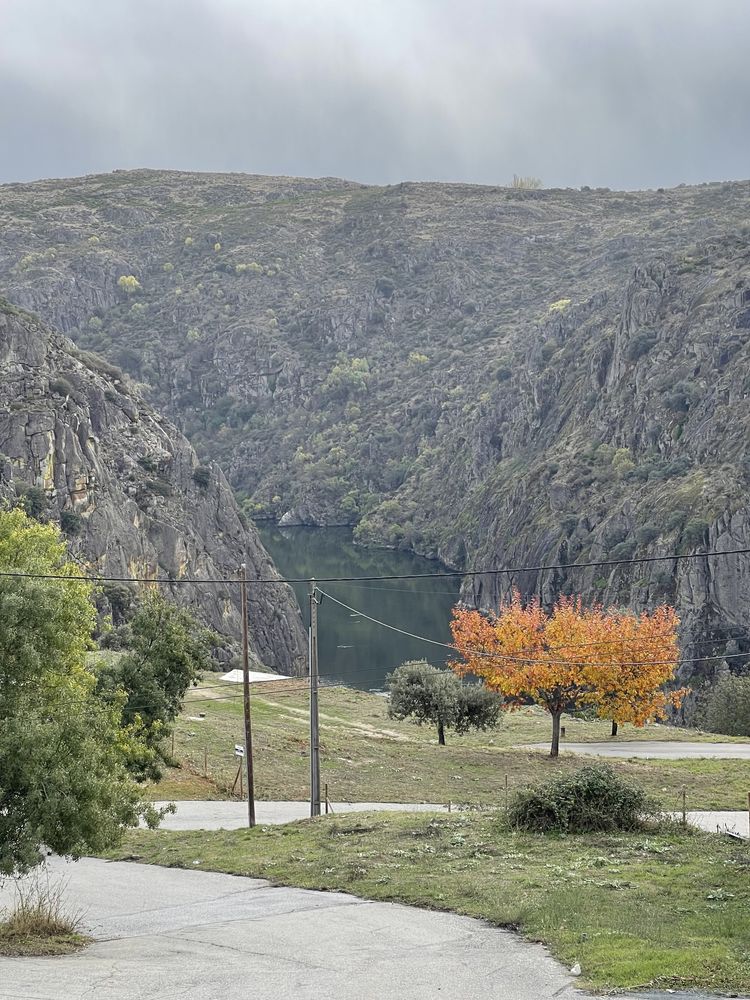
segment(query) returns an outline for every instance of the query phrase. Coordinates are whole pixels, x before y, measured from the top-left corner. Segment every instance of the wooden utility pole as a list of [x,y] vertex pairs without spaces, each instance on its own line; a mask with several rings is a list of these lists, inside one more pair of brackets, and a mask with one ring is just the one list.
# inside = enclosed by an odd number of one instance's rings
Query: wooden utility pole
[[318,629],[317,612],[319,601],[316,595],[315,579],[311,579],[310,586],[309,675],[310,683],[310,816],[319,816],[321,811],[319,733],[318,686]]
[[252,739],[250,704],[249,659],[248,610],[246,570],[246,566],[243,562],[240,568],[242,635],[243,685],[244,728],[245,734],[245,762],[247,770],[248,820],[249,827],[255,827],[255,810]]

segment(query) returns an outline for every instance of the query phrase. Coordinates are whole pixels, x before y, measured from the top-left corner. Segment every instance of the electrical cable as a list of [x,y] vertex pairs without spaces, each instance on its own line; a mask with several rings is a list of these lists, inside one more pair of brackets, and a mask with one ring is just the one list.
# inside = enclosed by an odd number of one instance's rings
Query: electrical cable
[[[553,664],[568,666],[608,667],[613,664],[605,662],[585,661],[578,662],[566,659],[534,658],[526,658],[515,655],[479,650],[470,650],[471,655],[517,663],[546,665]],[[321,594],[347,610],[357,613],[366,619],[385,628],[411,638],[448,649],[463,655],[462,651],[455,645],[446,643],[413,633],[370,616],[344,603],[317,587]],[[731,654],[688,658],[679,658],[680,663],[704,662],[709,660],[748,657],[748,653]],[[648,660],[620,661],[617,666],[644,666],[667,665],[674,663],[673,659],[666,660]]]
[[[428,579],[471,578],[481,576],[498,576],[564,570],[582,569],[606,566],[638,565],[661,561],[680,561],[750,554],[750,548],[738,548],[718,551],[636,557],[628,559],[600,560],[577,563],[512,567],[501,569],[491,569],[349,577],[342,576],[316,578],[316,583],[349,583]],[[240,580],[235,577],[214,579],[185,577],[177,579],[154,577],[137,577],[35,573],[20,571],[0,571],[0,577],[15,578],[84,581],[95,583],[117,582],[175,586],[180,585],[217,585],[239,584]],[[248,586],[260,585],[309,584],[310,578],[269,578],[247,579]]]

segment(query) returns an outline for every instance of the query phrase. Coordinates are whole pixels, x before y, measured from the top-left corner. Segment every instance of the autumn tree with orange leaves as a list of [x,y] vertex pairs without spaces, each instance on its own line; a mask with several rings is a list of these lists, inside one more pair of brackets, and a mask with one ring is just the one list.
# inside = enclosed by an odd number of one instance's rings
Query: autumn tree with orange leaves
[[516,592],[509,603],[501,603],[496,614],[486,615],[478,611],[454,608],[451,626],[454,644],[463,659],[449,664],[458,675],[472,674],[482,678],[489,688],[502,694],[509,709],[532,701],[543,706],[552,716],[551,757],[558,757],[561,714],[592,706],[600,717],[641,725],[665,716],[668,705],[679,705],[686,691],[666,692],[665,685],[674,678],[678,657],[677,628],[679,621],[673,608],[666,605],[640,615],[600,606],[584,607],[581,598],[560,597],[549,614],[535,599],[524,605]]

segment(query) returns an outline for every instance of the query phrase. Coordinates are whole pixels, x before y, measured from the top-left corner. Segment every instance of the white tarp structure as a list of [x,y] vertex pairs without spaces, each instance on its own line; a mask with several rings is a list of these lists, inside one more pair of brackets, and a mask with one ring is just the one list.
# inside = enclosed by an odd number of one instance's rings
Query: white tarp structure
[[[258,683],[272,681],[277,681],[289,679],[281,675],[254,671],[249,671],[249,677],[250,683]],[[243,673],[241,669],[233,669],[221,677],[221,680],[233,683],[243,683]]]

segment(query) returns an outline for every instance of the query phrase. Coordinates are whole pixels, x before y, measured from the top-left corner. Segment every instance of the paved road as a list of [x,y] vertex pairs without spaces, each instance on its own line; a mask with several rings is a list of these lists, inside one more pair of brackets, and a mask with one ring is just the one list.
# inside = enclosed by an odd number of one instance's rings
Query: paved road
[[[750,760],[750,743],[713,743],[666,741],[639,741],[570,743],[566,741],[561,744],[561,751],[585,755],[608,757],[670,759],[704,758],[723,759],[743,759]],[[549,744],[527,744],[524,749],[543,750],[549,753]]]
[[[186,801],[176,802],[177,813],[166,815],[159,828],[170,830],[207,830],[244,828],[247,824],[247,803],[235,801]],[[256,821],[262,825],[278,825],[310,817],[310,804],[305,801],[257,801],[256,806]],[[447,810],[447,804],[411,803],[374,803],[370,802],[344,803],[332,803],[334,814],[349,812],[372,811],[442,812]],[[166,802],[157,802],[155,806],[164,806]]]
[[748,810],[742,811],[687,811],[687,818],[689,823],[711,833],[722,832],[729,832],[736,833],[746,838],[750,837],[750,818]]
[[[193,830],[239,829],[247,826],[247,806],[245,802],[229,801],[196,801],[176,802],[177,813],[167,815],[161,825],[161,829],[186,831]],[[747,811],[688,811],[689,823],[709,832],[732,830],[746,837],[750,835]],[[309,803],[290,801],[256,802],[256,820],[261,825],[277,825],[309,817]],[[447,804],[411,803],[380,803],[364,802],[360,803],[334,803],[335,815],[348,812],[375,811],[446,812]],[[155,803],[158,807],[167,803]]]
[[[343,894],[270,887],[266,882],[219,874],[86,859],[72,865],[53,858],[51,869],[69,879],[66,895],[70,905],[85,910],[84,925],[97,941],[78,955],[52,959],[0,959],[0,999],[5,1000],[248,1000],[278,1000],[289,996],[299,1000],[435,1000],[440,997],[469,997],[479,1000],[509,996],[517,1000],[570,1000],[581,996],[568,973],[539,946],[477,920],[390,904],[368,902]],[[9,901],[10,889],[0,890],[0,905]]]

